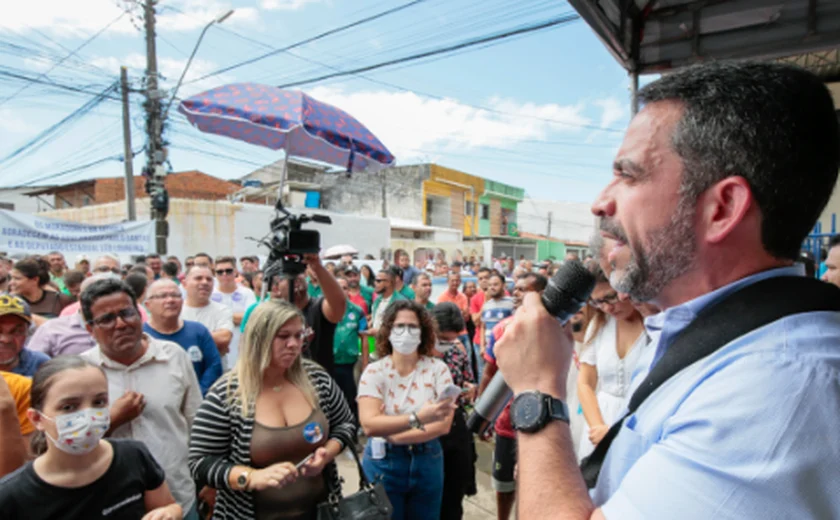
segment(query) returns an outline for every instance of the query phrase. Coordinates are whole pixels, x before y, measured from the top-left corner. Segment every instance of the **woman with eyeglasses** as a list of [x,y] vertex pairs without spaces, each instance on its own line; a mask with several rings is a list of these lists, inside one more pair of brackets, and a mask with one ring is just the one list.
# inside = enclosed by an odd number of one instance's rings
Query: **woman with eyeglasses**
[[64,355],[45,362],[33,376],[28,417],[37,431],[32,440],[32,449],[37,458],[6,477],[0,486],[0,517],[11,520],[59,518],[68,520],[102,518],[173,520],[182,518],[182,509],[175,501],[165,479],[165,472],[143,443],[126,439],[102,439],[110,425],[108,381],[102,369],[78,356]]
[[301,355],[307,339],[306,326],[303,316],[297,308],[285,301],[267,300],[254,309],[241,338],[239,358],[234,368],[212,386],[198,410],[191,432],[189,456],[189,464],[194,478],[217,490],[213,519],[262,519],[315,520],[317,506],[328,498],[329,485],[338,486],[337,473],[333,460],[345,447],[352,446],[356,429],[352,414],[338,386],[322,367]]
[[50,319],[58,317],[64,308],[72,303],[72,299],[69,295],[53,290],[49,290],[45,287],[50,283],[49,265],[43,258],[35,256],[29,256],[15,263],[10,275],[9,292],[22,298],[29,304],[32,314],[41,318]]
[[386,310],[376,338],[376,348],[380,359],[366,367],[360,381],[357,398],[361,425],[369,439],[364,454],[363,464],[365,472],[372,481],[382,481],[393,507],[393,520],[439,519],[443,494],[444,470],[443,453],[439,438],[449,433],[456,407],[455,397],[447,398],[444,390],[455,385],[446,363],[432,356],[436,339],[434,325],[430,314],[416,302],[407,300],[392,301]]
[[630,301],[623,301],[611,286],[606,275],[597,263],[591,263],[588,268],[596,278],[596,284],[591,294],[589,304],[597,311],[589,322],[584,339],[584,346],[580,356],[580,369],[578,377],[578,398],[587,424],[578,451],[579,460],[588,456],[619,417],[630,387],[632,373],[638,360],[642,345],[646,342],[643,318]]

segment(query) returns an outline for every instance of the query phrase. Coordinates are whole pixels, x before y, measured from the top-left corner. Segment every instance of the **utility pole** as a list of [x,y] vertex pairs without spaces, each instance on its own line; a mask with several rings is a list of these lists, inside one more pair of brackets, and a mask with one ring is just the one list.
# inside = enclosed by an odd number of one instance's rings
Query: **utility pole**
[[130,221],[136,221],[134,180],[133,173],[133,154],[131,140],[130,109],[129,106],[129,89],[127,75],[127,69],[123,66],[120,70],[122,102],[122,112],[124,151],[125,183],[125,192],[127,207],[127,219]]
[[387,218],[386,184],[385,170],[381,170],[379,174],[381,177],[381,214],[382,218]]
[[157,0],[145,0],[144,7],[145,28],[147,49],[147,62],[145,88],[147,117],[146,122],[147,143],[146,148],[147,161],[143,174],[146,178],[146,191],[150,195],[151,205],[151,216],[155,223],[156,246],[157,254],[167,254],[168,224],[166,220],[169,207],[168,194],[164,185],[166,152],[162,135],[163,131],[163,123],[161,115],[161,101],[163,94],[158,85],[158,74],[155,36],[155,5]]
[[547,238],[551,238],[552,215],[552,212],[549,211],[547,217],[547,232],[546,236]]

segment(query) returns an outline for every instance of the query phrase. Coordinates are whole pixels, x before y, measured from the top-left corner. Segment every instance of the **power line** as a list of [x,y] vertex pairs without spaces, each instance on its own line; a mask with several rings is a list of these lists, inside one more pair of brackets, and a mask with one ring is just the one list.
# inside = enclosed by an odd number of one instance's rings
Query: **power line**
[[[6,77],[25,81],[36,84],[41,84],[68,91],[96,96],[102,95],[100,93],[86,89],[82,87],[77,87],[70,85],[58,83],[49,79],[41,80],[36,77],[28,76],[18,73],[0,69],[0,77]],[[116,101],[120,101],[119,97],[105,96],[106,99]]]
[[428,0],[412,0],[412,1],[358,20],[336,28],[328,30],[309,38],[294,43],[285,47],[273,50],[260,56],[229,66],[223,68],[186,83],[192,83],[248,65],[272,56],[313,42],[324,38],[387,16],[404,10]]
[[0,165],[5,165],[10,161],[15,159],[25,154],[30,153],[40,148],[58,135],[59,131],[63,128],[77,121],[106,99],[108,93],[116,89],[117,83],[115,82],[92,99],[58,122],[52,125],[21,146],[5,157],[0,160]]
[[312,78],[287,83],[279,86],[279,88],[286,88],[308,84],[334,78],[357,74],[399,64],[450,53],[464,49],[546,29],[576,21],[581,17],[576,14],[570,14],[547,20],[539,23],[528,25],[498,33],[471,39],[439,48],[354,69],[336,72]]
[[103,163],[116,160],[120,160],[123,158],[122,154],[105,157],[89,163],[65,170],[56,173],[33,179],[22,184],[19,186],[31,186],[34,184],[57,178],[66,175],[88,169]]
[[[125,16],[126,12],[124,10],[120,15],[105,26],[64,57],[50,67],[47,71],[43,72],[37,76],[37,79],[46,78],[48,74],[68,59],[76,55],[79,51],[90,43]],[[6,103],[28,88],[32,84],[31,82],[26,84],[8,97],[0,101],[0,107]]]

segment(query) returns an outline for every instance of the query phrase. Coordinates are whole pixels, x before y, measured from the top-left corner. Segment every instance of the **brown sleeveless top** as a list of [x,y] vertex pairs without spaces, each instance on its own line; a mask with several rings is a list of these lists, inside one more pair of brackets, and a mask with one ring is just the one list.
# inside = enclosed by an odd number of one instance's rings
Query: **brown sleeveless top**
[[[296,464],[327,442],[329,434],[329,423],[321,410],[313,410],[309,417],[300,424],[284,427],[268,427],[255,421],[251,442],[251,456],[253,468],[259,469],[267,467],[273,464],[286,461]],[[279,488],[271,488],[253,493],[257,520],[292,520],[315,518],[316,505],[328,499],[328,491],[323,474],[312,477],[300,477],[292,484]]]

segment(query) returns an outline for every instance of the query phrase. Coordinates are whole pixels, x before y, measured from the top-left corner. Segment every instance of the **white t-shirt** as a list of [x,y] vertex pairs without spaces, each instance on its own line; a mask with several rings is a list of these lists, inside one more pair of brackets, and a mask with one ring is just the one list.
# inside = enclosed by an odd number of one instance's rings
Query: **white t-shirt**
[[[216,288],[211,296],[211,301],[221,304],[231,309],[232,313],[243,313],[252,305],[257,301],[254,292],[250,289],[241,286],[237,286],[233,293],[225,293]],[[238,358],[239,351],[238,346],[241,334],[240,327],[234,326],[233,337],[229,347],[229,352],[225,357],[226,365],[230,367],[234,366]]]
[[446,387],[453,383],[450,371],[446,364],[441,360],[427,356],[420,356],[415,371],[405,377],[401,377],[395,368],[391,355],[371,364],[365,369],[361,377],[358,390],[358,397],[373,397],[383,401],[386,415],[403,415],[418,412],[424,404],[430,401],[436,401]]
[[211,333],[217,330],[229,330],[233,333],[235,328],[232,320],[233,311],[228,307],[217,302],[210,301],[207,306],[201,307],[191,307],[185,302],[182,309],[180,317],[183,320],[197,321],[206,327]]

